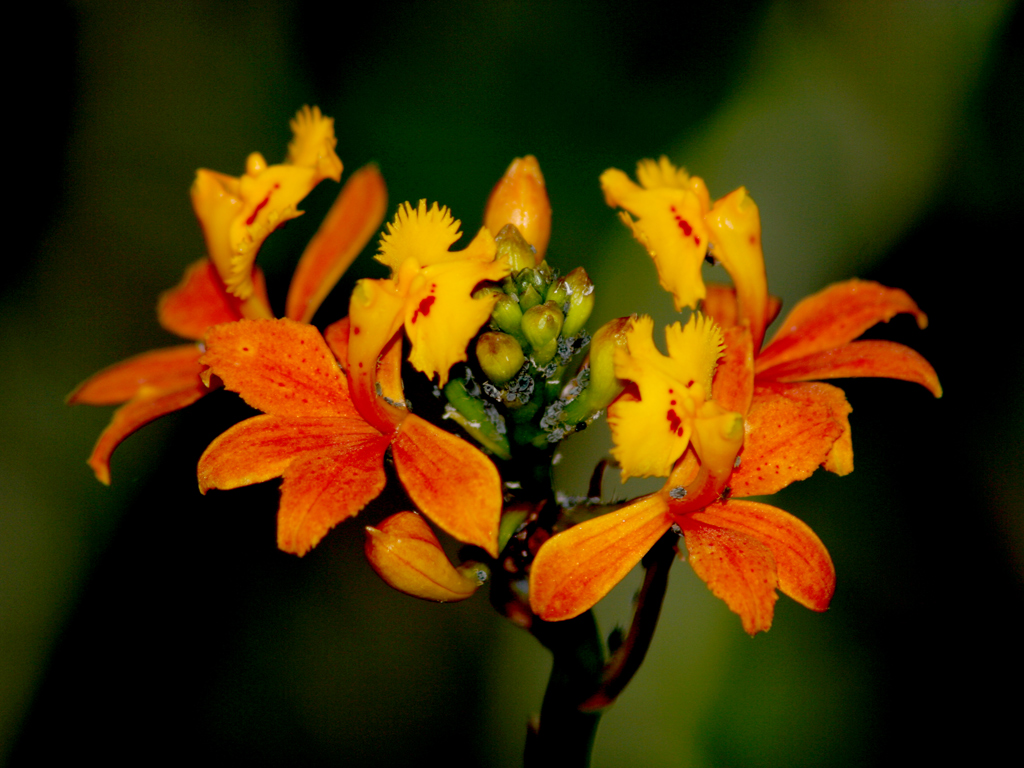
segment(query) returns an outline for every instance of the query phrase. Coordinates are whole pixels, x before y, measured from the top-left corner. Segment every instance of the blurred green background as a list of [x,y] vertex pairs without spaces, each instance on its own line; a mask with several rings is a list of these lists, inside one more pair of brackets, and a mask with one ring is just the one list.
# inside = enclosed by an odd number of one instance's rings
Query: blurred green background
[[[761,208],[770,289],[791,305],[831,281],[857,275],[907,289],[932,319],[925,333],[901,317],[876,334],[911,344],[934,362],[946,391],[941,401],[901,381],[851,381],[857,472],[844,480],[820,474],[781,493],[775,502],[810,523],[831,550],[839,578],[832,609],[818,616],[781,597],[772,631],[753,639],[683,563],[674,569],[663,620],[647,662],[598,731],[595,766],[836,766],[928,761],[964,739],[978,759],[1014,738],[1020,714],[998,706],[994,695],[1021,685],[1020,632],[1024,612],[1024,377],[1017,283],[1008,271],[1020,258],[1018,182],[1024,173],[1024,18],[1010,2],[839,3],[786,0],[689,7],[615,3],[467,2],[370,5],[355,13],[315,2],[97,2],[36,6],[22,31],[35,55],[10,74],[19,145],[9,150],[24,198],[8,221],[14,236],[2,289],[3,412],[0,416],[0,760],[23,766],[50,755],[104,756],[109,763],[400,765],[434,755],[466,765],[519,765],[526,719],[538,710],[550,659],[533,640],[493,615],[484,596],[452,607],[425,604],[390,591],[365,565],[358,522],[342,525],[303,560],[274,550],[275,484],[201,497],[195,490],[194,462],[211,439],[247,411],[223,392],[132,436],[113,457],[113,487],[101,487],[83,463],[110,410],[64,407],[61,399],[84,377],[131,354],[175,342],[154,322],[154,301],[203,250],[186,194],[197,166],[238,174],[253,149],[275,162],[284,157],[290,116],[306,102],[334,116],[346,172],[376,160],[388,181],[392,201],[438,199],[475,231],[489,189],[513,157],[532,152],[541,160],[555,213],[549,261],[566,270],[582,263],[598,283],[597,323],[640,309],[667,321],[673,313],[645,256],[602,202],[597,175],[664,152],[706,180],[715,197],[745,184]],[[307,215],[271,238],[260,257],[279,308],[296,258],[336,193],[327,183],[306,201]],[[558,478],[562,489],[578,492],[604,446],[596,428],[581,435]],[[376,272],[367,255],[316,316],[321,325],[342,315],[353,279]],[[627,619],[632,585],[626,583],[598,610],[604,629]]]

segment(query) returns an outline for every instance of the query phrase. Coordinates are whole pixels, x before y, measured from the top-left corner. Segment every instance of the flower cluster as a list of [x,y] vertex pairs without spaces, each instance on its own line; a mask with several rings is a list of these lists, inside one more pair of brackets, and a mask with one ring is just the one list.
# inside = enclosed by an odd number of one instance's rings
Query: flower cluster
[[[296,206],[320,180],[342,178],[332,121],[307,106],[296,115],[286,162],[270,167],[258,152],[248,156],[241,178],[200,169],[191,194],[208,252],[157,305],[162,325],[193,343],[145,353],[95,374],[70,394],[70,403],[121,404],[88,460],[100,481],[110,483],[110,454],[132,431],[223,386],[261,412],[217,436],[198,460],[199,490],[228,489],[281,478],[278,547],[302,556],[342,521],[359,513],[390,484],[407,496],[408,507],[367,528],[366,558],[390,586],[438,602],[465,599],[490,577],[508,616],[521,623],[569,619],[591,608],[671,530],[681,533],[692,569],[737,613],[750,634],[770,627],[777,588],[815,611],[829,606],[835,574],[826,548],[807,526],[781,509],[745,497],[769,495],[821,467],[841,475],[853,470],[848,404],[842,391],[822,379],[877,375],[916,382],[941,395],[935,372],[921,356],[900,344],[854,340],[875,323],[909,312],[923,328],[927,318],[903,291],[852,279],[799,302],[767,344],[763,339],[780,306],[768,293],[758,209],[742,187],[712,203],[704,183],[664,159],[639,162],[636,182],[614,168],[600,176],[603,193],[653,259],[663,286],[688,317],[665,328],[666,355],[655,343],[654,320],[642,313],[612,321],[587,335],[596,289],[582,267],[563,273],[546,262],[552,215],[540,166],[532,156],[516,159],[490,193],[481,227],[461,250],[462,224],[438,203],[401,204],[380,238],[376,257],[388,275],[360,280],[350,296],[348,315],[320,330],[311,323],[323,300],[381,225],[387,206],[384,182],[373,165],[352,175],[296,267],[282,319],[274,318],[256,259],[262,242],[280,225],[301,213]],[[558,504],[549,475],[558,444],[606,412],[614,442],[610,452],[623,477],[665,476],[662,490],[609,507],[597,498],[572,506]],[[704,285],[700,266],[711,257],[724,265],[734,286]],[[465,547],[457,568],[420,512]]]

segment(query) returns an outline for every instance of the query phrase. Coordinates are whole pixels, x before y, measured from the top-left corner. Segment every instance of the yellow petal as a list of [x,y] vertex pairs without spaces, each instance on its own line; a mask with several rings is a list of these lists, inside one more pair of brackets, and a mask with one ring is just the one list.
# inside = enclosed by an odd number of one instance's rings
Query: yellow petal
[[292,124],[295,136],[290,147],[288,164],[268,166],[261,153],[251,153],[247,159],[245,174],[238,179],[204,169],[199,169],[192,191],[193,207],[202,226],[209,254],[229,292],[240,299],[248,299],[253,292],[252,267],[260,247],[267,236],[286,221],[301,215],[296,205],[324,178],[340,179],[342,165],[334,151],[333,121],[322,116],[318,109],[307,108],[301,110]]
[[694,307],[706,294],[700,271],[710,239],[703,218],[707,208],[706,188],[699,179],[692,180],[682,171],[676,171],[665,158],[655,166],[652,161],[642,161],[637,170],[644,187],[637,186],[623,172],[616,169],[608,169],[600,178],[606,201],[610,206],[623,208],[622,219],[654,260],[662,287],[673,294],[677,312],[684,306]]
[[684,328],[677,323],[666,330],[670,357],[663,356],[653,344],[653,320],[646,316],[639,317],[627,333],[627,348],[615,351],[615,376],[634,382],[639,398],[628,389],[607,411],[615,445],[612,452],[621,465],[623,479],[633,476],[667,476],[676,460],[683,454],[692,437],[695,420],[699,418],[717,420],[702,428],[703,442],[717,465],[733,459],[735,452],[727,459],[725,455],[732,443],[738,451],[741,435],[736,434],[736,414],[726,417],[724,409],[701,410],[710,394],[712,378],[716,363],[723,350],[723,335],[717,325],[696,312]]
[[448,250],[461,236],[461,221],[455,220],[448,208],[435,203],[428,209],[425,200],[420,200],[417,209],[407,202],[399,206],[394,221],[387,224],[387,232],[382,236],[377,260],[389,267],[395,277],[404,261],[412,258],[424,266],[464,258],[460,252],[453,253]]

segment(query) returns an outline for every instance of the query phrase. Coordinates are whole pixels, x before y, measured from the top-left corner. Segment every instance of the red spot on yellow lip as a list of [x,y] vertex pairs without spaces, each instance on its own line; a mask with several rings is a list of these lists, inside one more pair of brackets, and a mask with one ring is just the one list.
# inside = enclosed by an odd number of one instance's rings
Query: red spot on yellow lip
[[411,322],[414,323],[417,321],[419,315],[428,316],[432,305],[436,301],[436,297],[432,296],[428,296],[420,302],[412,317]]
[[251,226],[256,219],[259,213],[269,202],[269,195],[257,205],[253,212],[246,220],[246,225]]
[[671,431],[681,435],[681,419],[675,412],[673,409],[668,409],[666,417],[670,425],[670,429]]

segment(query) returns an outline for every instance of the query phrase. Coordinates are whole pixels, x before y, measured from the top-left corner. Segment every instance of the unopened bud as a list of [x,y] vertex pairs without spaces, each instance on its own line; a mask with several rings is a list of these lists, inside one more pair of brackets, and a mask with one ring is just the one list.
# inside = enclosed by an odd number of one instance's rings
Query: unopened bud
[[432,530],[418,514],[411,512],[400,512],[386,519],[376,528],[368,526],[365,553],[371,565],[381,578],[395,589],[422,599],[440,602],[453,602],[469,598],[487,578],[486,570],[478,564],[468,564],[458,569],[452,565]]
[[514,160],[492,191],[486,207],[484,224],[492,232],[497,232],[507,224],[513,224],[536,250],[536,262],[543,259],[550,238],[551,222],[551,209],[542,173],[535,156],[530,155]]
[[480,336],[476,345],[476,355],[483,371],[492,382],[500,387],[513,378],[525,362],[525,356],[519,343],[510,335],[497,332],[487,332]]
[[512,272],[533,268],[536,264],[538,259],[533,248],[523,237],[519,230],[513,224],[507,224],[495,235],[496,251],[496,259],[506,259]]
[[517,334],[520,330],[523,313],[518,298],[507,294],[502,294],[498,299],[492,311],[492,320],[501,330],[511,334]]
[[588,406],[595,412],[607,407],[624,389],[624,383],[616,377],[614,359],[616,349],[626,349],[627,339],[626,334],[632,324],[633,316],[614,319],[603,325],[593,336],[589,352],[590,377],[587,392]]
[[533,284],[526,284],[519,293],[519,304],[520,308],[524,313],[540,304],[543,300],[543,295]]
[[594,306],[595,299],[593,282],[582,267],[577,267],[558,282],[565,282],[570,305],[566,315],[562,332],[564,336],[573,336],[581,330],[589,318]]
[[540,349],[549,345],[552,341],[556,341],[562,329],[564,318],[562,311],[554,302],[547,302],[531,308],[524,313],[522,325],[522,331],[534,349]]

